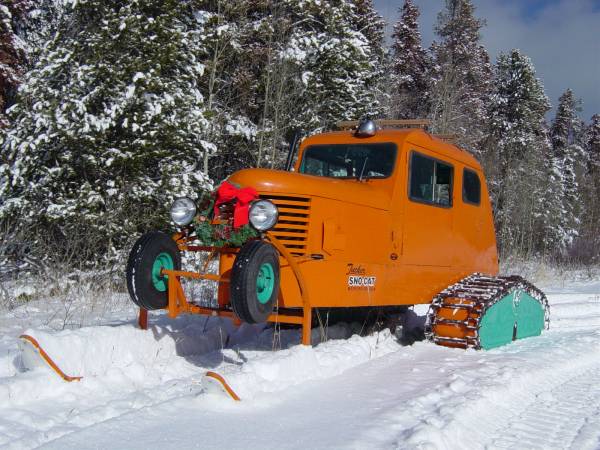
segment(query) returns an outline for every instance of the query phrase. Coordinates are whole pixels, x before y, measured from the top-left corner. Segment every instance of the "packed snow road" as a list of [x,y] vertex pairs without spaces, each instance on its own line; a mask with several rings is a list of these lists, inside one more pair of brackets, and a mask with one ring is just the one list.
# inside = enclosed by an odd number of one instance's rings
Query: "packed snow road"
[[[40,305],[29,305],[5,314],[0,323],[4,335],[0,343],[0,445],[10,448],[201,448],[495,448],[557,448],[600,449],[600,281],[574,282],[562,287],[543,285],[551,305],[551,329],[542,335],[487,352],[442,348],[422,341],[404,348],[386,331],[368,337],[334,338],[350,335],[352,330],[338,325],[329,330],[330,340],[313,348],[297,346],[272,352],[273,343],[285,347],[299,335],[291,330],[274,335],[273,330],[246,326],[238,330],[218,319],[183,318],[170,323],[164,316],[154,320],[152,330],[145,332],[116,319],[106,325],[55,332],[47,328],[52,322]],[[15,337],[26,328],[47,344],[67,371],[85,377],[78,383],[66,383],[44,368],[21,372]],[[202,373],[216,369],[225,374],[243,399],[238,403],[203,390]],[[115,316],[128,314],[132,319],[132,309],[116,311]]]

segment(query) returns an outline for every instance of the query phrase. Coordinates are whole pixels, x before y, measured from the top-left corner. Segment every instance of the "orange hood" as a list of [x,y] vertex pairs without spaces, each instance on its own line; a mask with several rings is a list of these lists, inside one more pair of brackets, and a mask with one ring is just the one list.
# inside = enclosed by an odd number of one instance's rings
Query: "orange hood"
[[261,193],[286,194],[304,195],[338,200],[370,207],[387,210],[390,206],[390,194],[381,186],[377,186],[373,180],[365,181],[360,181],[352,179],[335,179],[278,170],[264,169],[243,169],[231,175],[228,180],[244,187],[252,187]]

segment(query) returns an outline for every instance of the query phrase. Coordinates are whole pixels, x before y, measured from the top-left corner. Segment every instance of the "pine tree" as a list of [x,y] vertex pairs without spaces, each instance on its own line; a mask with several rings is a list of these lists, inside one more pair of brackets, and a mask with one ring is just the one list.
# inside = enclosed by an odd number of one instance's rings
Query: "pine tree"
[[372,75],[374,82],[370,83],[369,87],[374,93],[374,106],[371,116],[378,115],[382,117],[389,117],[391,98],[390,91],[389,50],[385,43],[385,31],[386,25],[385,21],[376,9],[373,0],[350,0],[354,7],[354,12],[351,21],[352,28],[365,36],[369,44],[374,63],[373,65],[374,71]]
[[581,232],[579,240],[580,256],[588,263],[592,262],[596,263],[600,262],[600,114],[596,114],[592,116],[590,124],[586,127],[584,139],[587,165],[582,184],[582,195],[584,202],[582,217]]
[[588,163],[587,167],[587,171],[596,182],[597,186],[600,187],[600,114],[596,114],[591,117],[591,122],[588,126],[585,133],[585,142],[586,140],[585,150],[587,154],[587,158]]
[[[294,73],[287,62],[280,57],[280,53],[289,38],[291,31],[291,20],[283,2],[267,2],[262,8],[255,10],[244,34],[245,48],[250,49],[244,56],[246,62],[245,67],[248,75],[245,79],[244,87],[240,90],[254,95],[249,105],[254,106],[244,113],[257,126],[256,149],[250,165],[258,167],[274,167],[281,159],[282,142],[292,105],[288,99],[288,90],[293,81]],[[256,87],[248,89],[248,81]]]
[[288,144],[295,130],[302,128],[306,132],[328,128],[339,119],[360,117],[368,113],[378,114],[380,108],[374,100],[377,83],[382,72],[383,38],[383,23],[370,0],[334,1],[330,3],[285,1],[279,2],[237,0],[233,2],[218,1],[211,3],[207,16],[206,30],[207,68],[201,82],[207,108],[211,111],[210,129],[211,139],[219,150],[203,165],[214,179],[220,179],[237,169],[250,166],[277,167],[285,156]]
[[421,36],[418,25],[419,9],[413,4],[412,0],[405,0],[399,21],[394,25],[392,48],[391,74],[392,93],[391,116],[400,119],[409,119],[426,117],[429,109],[430,67],[430,60],[421,45]]
[[545,127],[544,115],[551,108],[541,82],[536,76],[535,70],[529,58],[516,49],[507,54],[500,54],[496,63],[494,83],[496,88],[490,102],[490,135],[494,151],[487,155],[486,163],[488,179],[495,202],[495,214],[497,231],[500,247],[503,253],[519,253],[529,255],[539,248],[540,242],[536,240],[543,226],[546,175],[544,154],[549,151],[549,143]]
[[579,102],[574,97],[572,90],[568,89],[560,96],[555,118],[551,127],[552,155],[551,153],[552,177],[551,181],[556,189],[556,194],[552,201],[556,206],[552,209],[557,213],[550,221],[554,237],[553,241],[559,253],[564,253],[578,233],[579,223],[580,204],[578,182],[582,172],[579,163],[584,155],[581,143],[583,127],[582,121],[578,117],[576,112],[580,109]]
[[206,67],[199,83],[209,119],[205,133],[207,140],[214,144],[210,152],[204,152],[201,168],[206,175],[216,180],[221,180],[235,170],[254,165],[256,138],[258,132],[257,121],[257,87],[259,83],[254,67],[261,67],[256,57],[251,36],[257,32],[254,28],[263,5],[259,2],[217,0],[205,4],[206,9],[201,15],[206,55],[203,61]]
[[26,15],[23,19],[22,32],[23,39],[27,44],[29,55],[29,61],[30,65],[36,61],[46,43],[52,39],[57,30],[66,6],[62,0],[29,0],[30,6]]
[[459,142],[466,148],[475,153],[479,153],[487,121],[486,114],[486,102],[492,90],[491,79],[492,70],[487,52],[481,44],[480,30],[486,21],[475,18],[474,13],[475,8],[470,0],[446,0],[446,9],[438,15],[436,31],[441,41],[432,43],[431,52],[434,58],[433,83],[431,95],[431,117],[433,121],[432,128],[434,132],[442,134],[455,134],[459,136]]
[[218,108],[215,115],[211,116],[210,127],[214,141],[219,150],[211,159],[211,164],[206,166],[210,175],[215,179],[221,179],[237,169],[255,166],[274,167],[278,162],[290,121],[293,93],[291,88],[299,77],[295,68],[280,55],[290,35],[291,25],[290,14],[286,5],[281,2],[258,2],[239,0],[234,2],[218,1],[211,7],[207,41],[209,53],[207,65],[207,73],[202,82],[209,109]]
[[383,19],[376,9],[373,0],[349,0],[353,7],[353,12],[350,21],[352,29],[362,34],[367,39],[372,54],[382,60],[385,52],[384,45],[384,37],[385,23]]
[[288,43],[282,53],[283,58],[294,66],[298,79],[290,89],[294,94],[293,104],[297,106],[290,128],[302,128],[306,131],[313,132],[330,128],[339,120],[357,119],[369,115],[379,115],[380,108],[375,99],[375,89],[381,73],[380,61],[377,49],[373,49],[369,40],[362,31],[355,28],[357,21],[354,15],[355,10],[351,4],[344,2],[309,0],[300,3],[291,0],[287,3],[294,27]]
[[0,197],[6,199],[0,207],[0,218],[3,222],[18,219],[21,227],[66,240],[74,227],[83,230],[93,241],[93,236],[101,236],[100,245],[121,246],[137,229],[161,224],[167,217],[166,207],[175,195],[194,195],[211,183],[196,167],[200,166],[205,152],[211,150],[212,144],[202,138],[207,121],[198,82],[204,71],[205,52],[198,12],[190,3],[177,0],[89,0],[85,2],[74,2],[53,40],[45,47],[35,67],[27,76],[11,116],[15,126],[7,134],[3,147],[4,163],[0,168]]
[[9,125],[4,115],[7,108],[13,104],[17,88],[21,81],[25,69],[26,63],[27,53],[25,44],[23,40],[18,34],[19,29],[30,7],[30,0],[6,0],[4,4],[0,4],[0,128]]

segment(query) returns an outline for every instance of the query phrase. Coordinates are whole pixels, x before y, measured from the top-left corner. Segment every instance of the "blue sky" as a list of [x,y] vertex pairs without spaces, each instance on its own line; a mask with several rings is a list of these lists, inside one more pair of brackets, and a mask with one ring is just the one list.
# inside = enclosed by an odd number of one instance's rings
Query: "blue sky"
[[[583,109],[580,115],[587,122],[593,113],[600,113],[600,0],[473,0],[477,17],[484,18],[488,24],[482,31],[483,41],[494,63],[499,52],[518,48],[532,59],[538,76],[542,81],[553,108],[557,104],[558,98],[567,88],[571,88],[577,97],[583,99]],[[435,38],[433,30],[437,15],[444,5],[444,0],[412,0],[421,10],[420,24],[425,47]],[[403,0],[375,0],[375,5],[380,13],[388,23],[388,35],[398,16],[398,9],[403,5]]]

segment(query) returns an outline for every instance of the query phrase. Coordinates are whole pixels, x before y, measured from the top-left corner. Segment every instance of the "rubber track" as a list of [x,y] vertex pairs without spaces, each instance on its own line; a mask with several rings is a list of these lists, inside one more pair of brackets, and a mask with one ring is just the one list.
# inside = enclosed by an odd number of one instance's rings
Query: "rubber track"
[[[445,289],[435,296],[431,304],[427,315],[425,327],[425,335],[427,339],[439,345],[454,347],[481,349],[479,338],[479,330],[480,322],[487,310],[507,295],[514,291],[523,291],[539,302],[543,306],[545,314],[545,328],[549,329],[549,306],[545,294],[535,286],[518,275],[493,277],[479,273],[474,273]],[[444,325],[456,327],[464,331],[464,337],[450,337],[437,335],[435,331],[437,325]],[[467,317],[462,320],[456,320],[438,317],[438,312],[443,308],[447,310],[464,311]],[[458,301],[461,303],[452,303]]]

